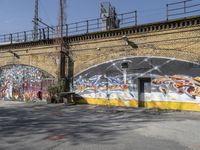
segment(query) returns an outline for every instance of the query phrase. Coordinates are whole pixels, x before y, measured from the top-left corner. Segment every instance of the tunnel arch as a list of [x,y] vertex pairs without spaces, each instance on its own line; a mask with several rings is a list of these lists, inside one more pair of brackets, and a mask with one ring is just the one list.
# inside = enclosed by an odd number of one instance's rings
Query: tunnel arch
[[55,77],[46,71],[38,67],[30,65],[24,64],[6,64],[8,65],[0,66],[0,70],[7,69],[5,68],[10,68],[16,66],[20,66],[25,67],[34,68],[39,71],[40,71],[45,75],[50,77],[51,78],[55,78]]
[[21,64],[8,64],[10,65],[1,66],[0,69],[0,97],[1,99],[10,100],[24,100],[26,101],[39,99],[41,100],[47,98],[48,96],[47,87],[55,83],[55,77],[47,72],[39,68],[33,66]]
[[[74,80],[75,90],[85,102],[93,104],[109,104],[119,106],[129,106],[138,107],[138,103],[140,102],[140,93],[141,81],[146,81],[148,79],[149,82],[147,88],[147,92],[142,94],[146,95],[146,99],[142,99],[143,106],[150,108],[173,109],[195,110],[200,111],[200,64],[198,63],[173,58],[161,57],[150,57],[146,56],[142,57],[125,57],[118,59],[108,61],[91,67],[83,71],[76,75]],[[127,63],[125,65],[122,63]]]
[[118,61],[129,59],[145,58],[151,58],[149,59],[153,58],[151,59],[155,58],[160,59],[172,60],[181,62],[185,62],[192,65],[192,64],[197,66],[200,65],[200,63],[196,62],[194,62],[187,60],[176,58],[169,57],[155,56],[147,56],[143,55],[145,56],[130,56],[124,57],[113,59],[103,62],[93,65],[85,69],[84,69],[76,74],[75,77],[90,69],[94,68],[100,65],[103,65],[104,64],[113,62]]

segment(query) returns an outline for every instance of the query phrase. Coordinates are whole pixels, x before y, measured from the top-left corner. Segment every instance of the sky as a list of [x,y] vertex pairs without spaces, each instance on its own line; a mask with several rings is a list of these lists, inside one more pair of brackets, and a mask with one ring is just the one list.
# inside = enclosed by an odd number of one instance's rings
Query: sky
[[[138,22],[139,24],[152,22],[164,20],[166,19],[166,4],[169,3],[183,1],[181,0],[67,0],[66,13],[67,19],[67,23],[71,23],[91,19],[100,18],[100,2],[111,2],[112,5],[115,6],[118,13],[124,13],[136,10],[138,11]],[[23,31],[28,30],[33,30],[33,25],[32,20],[34,16],[34,0],[0,0],[0,35],[10,33]],[[39,16],[43,21],[49,25],[58,25],[59,7],[59,0],[39,0]],[[194,3],[200,3],[199,0],[192,0],[191,4]],[[200,12],[197,13],[200,14]]]

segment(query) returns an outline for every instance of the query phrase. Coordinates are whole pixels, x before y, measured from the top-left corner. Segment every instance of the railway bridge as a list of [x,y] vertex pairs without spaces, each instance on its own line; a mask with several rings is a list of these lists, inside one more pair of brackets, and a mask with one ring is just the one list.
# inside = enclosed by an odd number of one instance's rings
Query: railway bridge
[[[78,94],[77,98],[81,102],[93,104],[113,105],[122,106],[131,106],[133,107],[142,106],[150,108],[155,107],[163,109],[171,109],[200,110],[200,51],[200,16],[194,16],[185,18],[171,20],[131,26],[107,31],[101,31],[63,37],[64,44],[66,44],[70,55],[74,63],[73,67],[74,75],[74,89]],[[57,41],[57,38],[50,38],[47,36],[42,36],[40,40],[32,41],[10,41],[6,43],[0,43],[0,88],[2,97],[9,97],[13,96],[20,97],[16,92],[28,90],[30,95],[31,90],[39,90],[42,86],[46,87],[54,82],[54,80],[59,78],[60,70],[60,46]],[[20,84],[20,88],[16,89],[10,88]],[[9,82],[12,78],[13,82]],[[19,84],[18,80],[22,81]]]

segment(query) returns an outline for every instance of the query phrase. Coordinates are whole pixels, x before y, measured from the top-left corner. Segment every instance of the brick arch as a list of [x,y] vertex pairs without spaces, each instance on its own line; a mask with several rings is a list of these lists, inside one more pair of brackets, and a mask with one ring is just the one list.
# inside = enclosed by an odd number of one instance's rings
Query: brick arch
[[139,33],[135,33],[123,35],[127,37],[129,43],[133,43],[137,45],[137,47],[133,47],[124,40],[122,35],[114,37],[108,37],[110,38],[92,40],[76,42],[72,43],[72,49],[78,50],[74,52],[76,56],[75,61],[76,59],[75,66],[75,74],[85,69],[94,65],[108,61],[114,59],[119,59],[123,57],[136,56],[147,56],[166,57],[179,59],[186,60],[194,62],[200,62],[200,54],[199,47],[200,47],[198,34],[199,30],[199,26],[194,27],[182,28],[155,31],[149,32]]
[[105,41],[97,40],[99,41],[92,41],[79,43],[79,45],[73,47],[78,50],[74,52],[76,56],[75,61],[76,59],[75,66],[75,74],[83,70],[96,64],[102,63],[114,59],[118,59],[123,57],[136,56],[147,56],[166,57],[179,59],[186,60],[194,62],[200,62],[200,55],[199,46],[200,48],[199,40],[196,36],[197,32],[190,29],[186,29],[183,31],[161,31],[153,33],[146,33],[142,35],[128,35],[127,37],[129,41],[134,43],[139,47],[133,48],[124,41],[121,37],[117,38],[105,39]]
[[93,63],[84,64],[83,63],[81,67],[82,69],[80,71],[75,73],[75,76],[83,72],[84,72],[84,71],[97,66],[103,64],[118,60],[121,60],[131,58],[150,57],[148,58],[158,58],[169,59],[178,61],[187,62],[191,64],[195,64],[200,65],[197,61],[193,61],[195,57],[198,58],[198,55],[190,55],[190,57],[182,57],[180,54],[180,57],[176,58],[172,56],[174,56],[173,53],[168,55],[168,58],[166,54],[163,55],[162,53],[158,53],[157,55],[153,55],[153,56],[146,54],[148,55],[139,55],[135,56],[133,55],[129,55],[121,57],[120,58],[117,54],[115,58],[114,56],[116,55],[106,55],[109,56],[105,59],[97,58],[92,58],[95,60],[91,62]]
[[48,87],[54,84],[56,78],[52,75],[45,71],[39,68],[33,66],[21,64],[8,64],[10,65],[1,66],[0,69],[0,99],[11,100],[21,100],[28,101],[40,99],[40,100],[45,99],[49,96],[48,89]]
[[40,69],[50,74],[54,77],[57,78],[59,73],[59,55],[53,51],[55,51],[55,48],[48,49],[42,48],[38,48],[38,50],[36,46],[36,48],[32,50],[26,51],[26,49],[20,50],[16,50],[16,53],[21,57],[18,59],[16,58],[12,55],[8,53],[2,53],[0,60],[0,67],[8,65],[25,65],[35,67]]
[[42,69],[41,68],[30,65],[22,64],[6,64],[8,65],[0,66],[0,71],[6,69],[13,68],[11,67],[17,66],[15,67],[23,66],[23,68],[26,67],[35,69],[39,71],[45,75],[45,76],[53,79],[54,77],[55,79],[55,76]]
[[[98,64],[84,70],[78,74],[74,77],[75,92],[79,94],[78,98],[79,102],[84,103],[106,105],[138,107],[142,102],[144,107],[150,108],[173,109],[194,110],[199,111],[200,93],[199,94],[200,86],[200,64],[185,60],[178,59],[174,58],[164,57],[158,57],[137,56],[133,57],[127,57],[115,59]],[[146,93],[144,98],[141,99],[141,93]],[[146,89],[142,92],[140,88],[141,86]],[[144,86],[144,80],[146,83]]]

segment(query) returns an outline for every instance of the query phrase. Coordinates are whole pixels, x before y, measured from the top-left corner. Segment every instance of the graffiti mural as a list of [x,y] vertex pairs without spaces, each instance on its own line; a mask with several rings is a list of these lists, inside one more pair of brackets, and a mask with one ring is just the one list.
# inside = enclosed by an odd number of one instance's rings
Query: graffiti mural
[[[172,76],[160,76],[157,78],[156,78],[153,80],[152,81],[153,86],[157,86],[159,91],[165,96],[167,96],[171,95],[176,94],[176,97],[181,96],[179,95],[184,95],[184,99],[187,100],[193,100],[200,99],[200,77],[196,77],[192,78],[188,76],[179,75],[176,75]],[[176,100],[177,98],[170,98]]]
[[[136,98],[135,94],[132,89],[134,89],[133,88],[132,84],[128,83],[127,84],[123,82],[123,76],[119,76],[111,77],[104,75],[95,75],[95,76],[88,78],[83,78],[81,75],[75,82],[76,92],[85,97],[98,98],[118,99],[129,100]],[[128,80],[132,78],[129,75]]]
[[82,72],[75,77],[74,86],[75,84],[75,91],[82,97],[86,98],[90,98],[117,99],[126,101],[127,100],[138,100],[138,82],[140,78],[147,78],[147,77],[151,79],[151,84],[148,90],[146,90],[151,92],[146,94],[147,96],[145,101],[164,101],[187,102],[191,102],[200,103],[200,65],[194,63],[173,59],[166,58],[146,57],[132,57],[128,58],[123,59],[110,61],[90,68]]
[[54,80],[52,76],[49,74],[40,70],[40,69],[31,66],[21,65],[10,65],[0,68],[0,99],[9,100],[19,100],[23,101],[24,100],[26,101],[40,99],[40,100],[44,99],[48,96],[47,87],[52,84],[53,84]]

